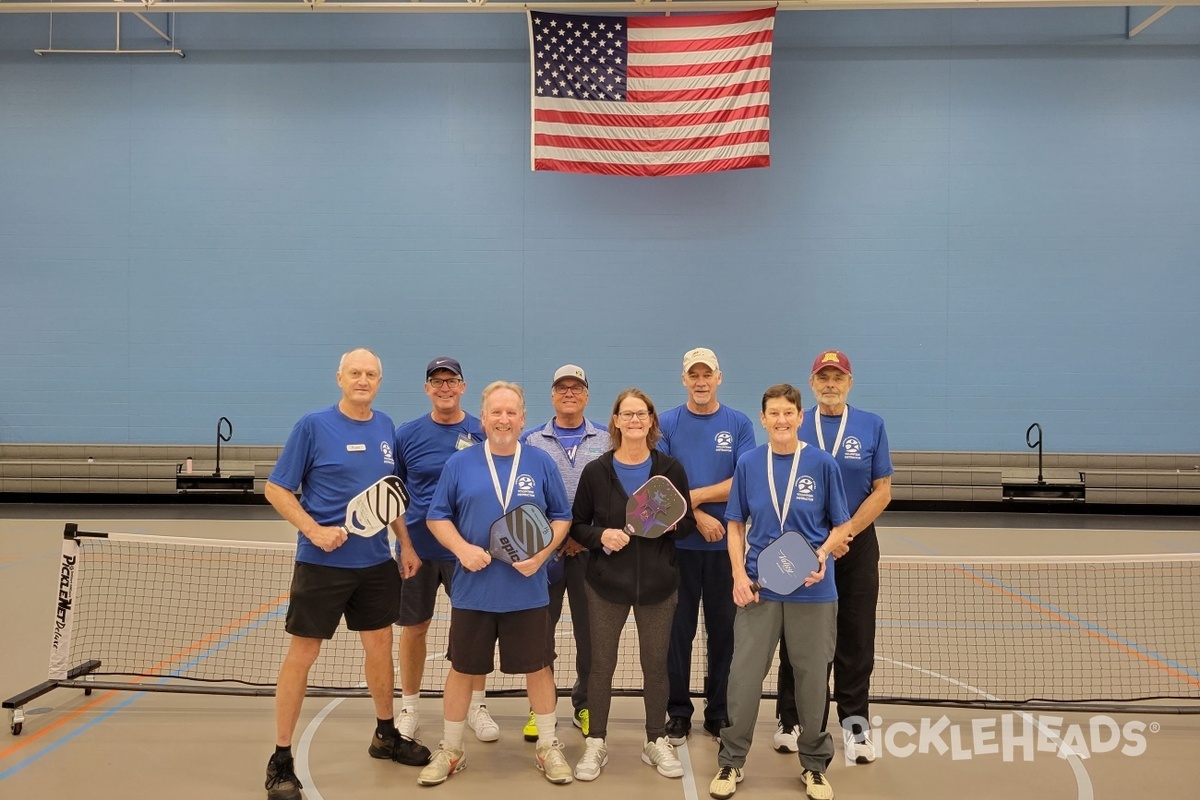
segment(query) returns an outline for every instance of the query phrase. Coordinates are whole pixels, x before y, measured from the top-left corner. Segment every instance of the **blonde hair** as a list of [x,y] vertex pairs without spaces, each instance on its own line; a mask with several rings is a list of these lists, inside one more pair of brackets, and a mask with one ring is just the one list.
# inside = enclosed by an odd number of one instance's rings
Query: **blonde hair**
[[488,384],[482,391],[481,414],[486,415],[487,404],[491,394],[499,390],[506,389],[513,391],[518,396],[521,412],[525,413],[525,397],[522,387],[517,383],[499,380]]

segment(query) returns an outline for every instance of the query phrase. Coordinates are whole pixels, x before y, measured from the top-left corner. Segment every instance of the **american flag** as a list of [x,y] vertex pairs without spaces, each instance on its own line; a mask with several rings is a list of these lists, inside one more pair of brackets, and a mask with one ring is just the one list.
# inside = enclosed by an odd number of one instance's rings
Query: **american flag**
[[735,13],[661,17],[587,16],[529,12],[532,104],[532,164],[534,170],[637,176],[682,175],[769,166],[769,90],[774,8]]

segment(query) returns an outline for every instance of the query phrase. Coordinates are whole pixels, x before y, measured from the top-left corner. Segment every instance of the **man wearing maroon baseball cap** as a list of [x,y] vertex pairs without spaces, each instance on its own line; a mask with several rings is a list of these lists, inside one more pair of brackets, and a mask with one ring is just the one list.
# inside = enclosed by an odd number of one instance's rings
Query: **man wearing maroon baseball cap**
[[[875,414],[850,406],[846,400],[854,383],[851,362],[843,351],[826,349],[814,358],[809,382],[818,405],[804,415],[798,438],[833,455],[840,466],[851,520],[851,534],[846,544],[832,552],[838,563],[834,576],[838,594],[837,641],[833,669],[834,686],[833,695],[843,732],[847,764],[866,764],[875,760],[875,750],[868,734],[870,678],[873,666],[879,579],[879,547],[874,522],[890,502],[892,466],[884,421]],[[781,655],[777,712],[781,724],[775,738],[776,750],[793,753],[797,720],[792,690],[793,681],[788,660]]]

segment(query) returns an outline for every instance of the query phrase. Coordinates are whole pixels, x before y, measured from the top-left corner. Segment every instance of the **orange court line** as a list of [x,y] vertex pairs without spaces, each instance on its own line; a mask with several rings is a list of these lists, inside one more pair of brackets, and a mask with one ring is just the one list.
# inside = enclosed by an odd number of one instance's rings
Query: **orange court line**
[[1115,649],[1144,662],[1150,666],[1193,686],[1200,687],[1200,680],[1179,671],[1163,662],[1083,625],[1078,621],[1031,601],[1012,591],[996,585],[994,581],[986,580],[961,567],[955,567],[955,569],[975,581],[998,593],[1017,601],[1047,616],[1064,622],[1072,626]]
[[[200,647],[225,633],[238,628],[288,599],[290,595],[286,593],[264,604],[220,629],[209,634],[151,668],[156,671],[176,662]],[[60,727],[84,713],[115,697],[119,690],[109,690],[104,694],[33,734],[0,751],[0,760],[30,746]],[[152,676],[134,676],[131,683],[139,683]]]

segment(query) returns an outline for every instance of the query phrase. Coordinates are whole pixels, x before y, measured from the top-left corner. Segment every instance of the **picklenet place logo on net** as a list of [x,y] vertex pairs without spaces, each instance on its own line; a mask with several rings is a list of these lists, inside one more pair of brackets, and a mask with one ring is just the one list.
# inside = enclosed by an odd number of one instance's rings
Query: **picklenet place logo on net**
[[[1050,754],[1063,759],[1074,756],[1085,760],[1095,754],[1116,752],[1129,757],[1141,756],[1147,749],[1146,733],[1158,733],[1159,723],[1132,720],[1121,723],[1107,715],[1092,716],[1085,722],[1066,723],[1064,717],[1023,713],[1008,713],[996,718],[976,718],[966,722],[952,722],[947,716],[886,723],[879,715],[872,717],[871,736],[877,757],[907,758],[916,755],[933,755],[959,761],[985,757],[997,757],[1006,762],[1034,760],[1037,754]],[[855,725],[861,729],[865,719],[856,716],[842,721],[846,728]],[[846,762],[853,765],[856,753],[847,750]]]

